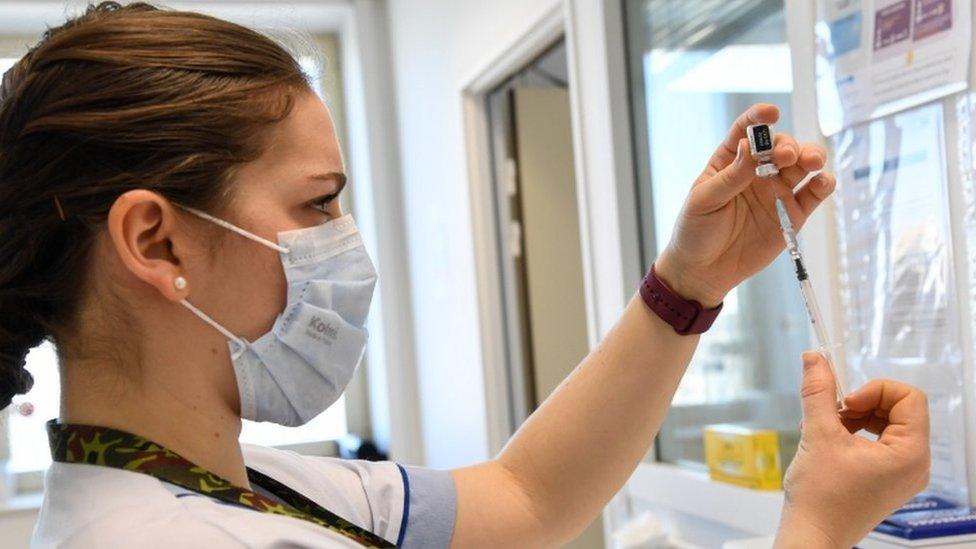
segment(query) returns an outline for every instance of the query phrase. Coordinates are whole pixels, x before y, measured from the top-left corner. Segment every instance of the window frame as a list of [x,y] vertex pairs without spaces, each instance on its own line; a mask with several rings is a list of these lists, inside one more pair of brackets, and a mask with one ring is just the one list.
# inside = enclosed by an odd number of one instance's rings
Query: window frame
[[[696,531],[715,532],[724,527],[737,529],[753,536],[774,535],[783,499],[782,491],[760,492],[712,481],[706,473],[691,470],[671,464],[652,461],[639,464],[637,470],[622,490],[611,502],[605,514],[621,526],[649,505],[680,519],[683,526]],[[787,41],[790,47],[793,70],[793,130],[797,141],[826,144],[819,131],[816,110],[802,107],[815,104],[814,42],[810,37],[815,8],[814,3],[796,2],[785,1]],[[833,202],[828,200],[807,222],[803,230],[806,236],[805,255],[810,265],[811,277],[816,293],[824,298],[821,304],[828,329],[835,341],[840,341],[838,332],[840,308],[837,287],[830,273],[836,272],[837,258],[831,244],[833,237]],[[621,23],[625,20],[625,3],[634,0],[600,0],[601,3],[614,5]],[[618,37],[621,44],[627,45],[627,33],[621,32]],[[649,166],[642,167],[632,158],[631,167],[649,171]],[[634,137],[634,147],[648,146]],[[634,79],[627,73],[625,85],[630,86]],[[838,362],[837,366],[843,376],[843,364]],[[763,517],[758,522],[750,517]]]
[[[633,164],[635,168],[635,190],[639,204],[639,221],[641,229],[641,264],[648,270],[659,252],[655,210],[655,183],[652,169],[656,163],[651,148],[653,137],[648,121],[648,81],[645,72],[645,49],[649,41],[644,0],[624,0],[628,79],[630,94],[632,138],[635,144]],[[784,40],[789,46],[786,0],[758,0],[753,2],[749,10],[739,14],[732,20],[723,20],[722,25],[711,34],[700,38],[694,46],[720,49],[737,43],[736,39],[750,28],[753,22],[761,21],[774,6],[782,11]],[[708,471],[703,458],[690,458],[683,448],[672,448],[675,427],[667,420],[662,426],[652,454],[647,459],[654,462],[674,464],[695,471]],[[758,352],[750,351],[742,365],[750,369],[733,373],[749,375],[760,371],[769,349],[758,339],[749,342],[760,347]],[[695,373],[702,375],[701,365],[693,360],[684,375],[675,397],[676,404],[684,394],[682,390]],[[758,291],[754,282],[738,287],[738,298],[755,304]],[[706,413],[703,417],[684,427],[697,428],[713,422],[723,422],[731,418],[715,418]],[[708,400],[689,404],[685,406],[706,408],[724,405],[720,402]],[[801,331],[796,334],[797,340],[813,341],[812,331],[804,324],[806,336]],[[775,397],[771,387],[752,387],[774,401]],[[705,338],[696,355],[707,355],[708,345]],[[798,296],[790,296],[793,300],[798,312],[803,310]],[[759,311],[754,308],[743,312],[750,317]],[[789,101],[790,108],[796,105],[791,89]],[[750,326],[756,318],[745,320]],[[790,448],[786,443],[781,448]],[[788,121],[794,123],[795,116]],[[715,345],[713,338],[709,343]]]

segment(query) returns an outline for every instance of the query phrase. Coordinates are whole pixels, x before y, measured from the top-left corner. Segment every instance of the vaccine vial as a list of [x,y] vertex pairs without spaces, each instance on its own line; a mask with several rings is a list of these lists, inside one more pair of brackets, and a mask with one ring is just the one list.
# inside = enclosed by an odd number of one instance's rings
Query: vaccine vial
[[779,170],[773,162],[774,136],[771,127],[767,124],[756,124],[747,127],[747,136],[749,141],[751,156],[758,164],[756,168],[756,175],[760,177],[770,177],[779,173]]

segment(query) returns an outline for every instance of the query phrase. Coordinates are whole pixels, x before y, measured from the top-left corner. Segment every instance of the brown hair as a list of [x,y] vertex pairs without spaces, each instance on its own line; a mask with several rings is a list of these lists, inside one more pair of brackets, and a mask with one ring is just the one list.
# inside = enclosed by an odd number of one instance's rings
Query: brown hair
[[46,338],[56,339],[72,331],[86,284],[92,245],[118,195],[134,188],[148,189],[181,204],[212,211],[228,197],[228,183],[236,166],[257,158],[263,149],[263,129],[287,116],[298,94],[312,90],[296,59],[272,39],[244,27],[198,13],[163,10],[146,3],[101,2],[61,26],[47,30],[40,41],[3,76],[0,92],[0,410],[8,405],[14,395],[29,391],[33,380],[24,367],[27,352]]

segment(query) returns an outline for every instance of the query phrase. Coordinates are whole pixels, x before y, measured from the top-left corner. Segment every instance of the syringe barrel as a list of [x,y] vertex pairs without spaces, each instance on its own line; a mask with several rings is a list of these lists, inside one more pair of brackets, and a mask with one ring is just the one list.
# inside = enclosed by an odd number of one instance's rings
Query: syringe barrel
[[830,340],[823,319],[812,285],[808,279],[800,281],[801,292],[804,299],[820,352],[828,362],[835,379],[838,404],[842,404],[845,394],[842,382],[836,368],[832,357]]
[[817,303],[812,285],[809,280],[800,281],[801,292],[809,314],[810,320],[813,326],[818,345],[821,347],[829,349],[829,340],[825,325],[823,324],[821,312]]

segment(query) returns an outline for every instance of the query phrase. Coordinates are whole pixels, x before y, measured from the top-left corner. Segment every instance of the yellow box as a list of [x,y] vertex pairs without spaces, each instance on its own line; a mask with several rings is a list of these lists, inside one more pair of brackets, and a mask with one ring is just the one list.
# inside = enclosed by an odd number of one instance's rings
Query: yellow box
[[757,429],[736,425],[720,424],[706,426],[704,432],[705,454],[710,476],[714,480],[762,490],[777,490],[782,488],[782,470],[777,431],[769,429]]

